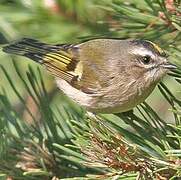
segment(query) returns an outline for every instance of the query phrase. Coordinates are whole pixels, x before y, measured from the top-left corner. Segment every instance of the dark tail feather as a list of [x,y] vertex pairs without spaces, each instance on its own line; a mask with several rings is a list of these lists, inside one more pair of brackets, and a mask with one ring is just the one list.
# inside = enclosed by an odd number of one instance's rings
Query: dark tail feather
[[57,51],[61,47],[54,45],[49,45],[41,42],[37,40],[26,38],[24,38],[19,41],[15,42],[4,47],[3,46],[3,51],[7,53],[24,56],[29,58],[37,62],[42,63],[43,63],[43,57],[48,53]]
[[74,59],[72,51],[74,50],[74,46],[70,44],[70,45],[66,44],[52,45],[46,44],[33,39],[31,39],[25,38],[21,40],[3,47],[3,51],[7,53],[24,56],[44,65],[47,69],[49,71],[54,75],[58,77],[61,77],[71,83],[75,76],[76,77],[74,73],[71,72],[75,70],[77,63],[79,62],[75,57]]

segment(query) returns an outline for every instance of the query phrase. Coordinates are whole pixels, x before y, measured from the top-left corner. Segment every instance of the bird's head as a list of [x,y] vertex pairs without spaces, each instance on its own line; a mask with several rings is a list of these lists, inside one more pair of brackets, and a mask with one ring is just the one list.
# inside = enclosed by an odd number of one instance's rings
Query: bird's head
[[142,78],[144,77],[146,81],[147,80],[155,82],[159,81],[168,71],[176,68],[176,66],[172,64],[168,61],[168,55],[158,46],[150,41],[142,40],[134,40],[129,42],[129,46],[130,46],[128,54],[129,54],[129,62],[130,66],[129,68],[131,72],[135,77],[136,78]]

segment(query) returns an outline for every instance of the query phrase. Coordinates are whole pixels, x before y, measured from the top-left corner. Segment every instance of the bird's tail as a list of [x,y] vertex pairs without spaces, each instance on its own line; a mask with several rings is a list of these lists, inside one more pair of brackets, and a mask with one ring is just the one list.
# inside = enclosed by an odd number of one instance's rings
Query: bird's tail
[[78,62],[78,61],[75,57],[74,58],[76,49],[73,45],[65,44],[55,45],[51,45],[44,43],[41,42],[37,40],[26,38],[24,38],[19,41],[15,42],[4,47],[3,46],[3,51],[7,53],[24,56],[29,58],[39,63],[44,65],[50,72],[56,76],[64,79],[68,81],[71,81],[74,77],[75,76],[73,72],[75,69]]

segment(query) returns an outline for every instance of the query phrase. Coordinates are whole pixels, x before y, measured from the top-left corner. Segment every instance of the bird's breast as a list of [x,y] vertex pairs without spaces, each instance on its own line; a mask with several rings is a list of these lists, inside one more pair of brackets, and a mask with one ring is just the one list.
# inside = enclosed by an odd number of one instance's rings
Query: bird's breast
[[88,111],[102,113],[113,113],[124,112],[129,110],[133,108],[137,105],[144,101],[153,90],[156,84],[155,83],[149,84],[141,84],[143,83],[137,81],[133,81],[129,83],[124,84],[124,83],[116,83],[111,86],[108,87],[108,89],[100,90],[99,92],[92,94],[88,94],[81,91],[73,87],[68,83],[65,80],[57,79],[57,84],[60,89],[69,97],[80,105],[86,108]]
[[99,97],[96,97],[97,99],[90,109],[89,110],[91,111],[103,113],[113,113],[124,112],[130,110],[136,106],[137,105],[141,103],[148,97],[155,87],[157,85],[154,83],[150,84],[146,85],[147,84],[142,84],[142,82],[138,83],[137,81],[134,81],[129,83],[125,86],[116,87],[112,89],[110,89],[110,91],[103,95]]

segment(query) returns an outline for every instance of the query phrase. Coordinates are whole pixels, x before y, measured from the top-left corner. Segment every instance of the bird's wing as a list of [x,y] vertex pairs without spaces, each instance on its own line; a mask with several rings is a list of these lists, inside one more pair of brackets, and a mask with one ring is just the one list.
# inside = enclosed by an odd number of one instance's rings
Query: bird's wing
[[[110,87],[111,79],[115,77],[117,70],[116,71],[117,63],[112,57],[112,48],[117,46],[113,43],[118,43],[118,41],[115,41],[100,39],[88,41],[77,45],[67,44],[50,45],[50,44],[43,43],[37,40],[26,38],[21,39],[21,40],[4,47],[3,50],[4,52],[23,56],[27,57],[45,66],[48,71],[52,74],[57,77],[65,80],[69,83],[76,88],[81,90],[86,93],[95,94],[105,87]],[[115,53],[119,51],[114,48],[113,52]]]
[[7,53],[19,55],[27,57],[41,64],[46,67],[47,70],[49,71],[55,76],[63,79],[70,83],[75,80],[77,76],[74,72],[74,68],[75,70],[77,63],[80,61],[76,58],[76,47],[73,46],[75,45],[69,44],[63,44],[51,45],[44,43],[41,42],[37,40],[27,38],[23,38],[23,39],[8,45],[3,48],[3,51]]
[[113,43],[118,43],[118,41],[113,42],[108,40],[100,39],[96,39],[98,40],[93,40],[83,43],[78,46],[79,50],[79,56],[80,64],[82,67],[82,73],[80,77],[79,75],[79,80],[76,82],[79,89],[80,89],[84,92],[89,93],[93,93],[99,92],[107,87],[109,87],[113,81],[112,81],[117,74],[118,72],[118,67],[117,65],[118,61],[114,59],[115,53],[119,52],[119,50],[112,48],[116,45]]

